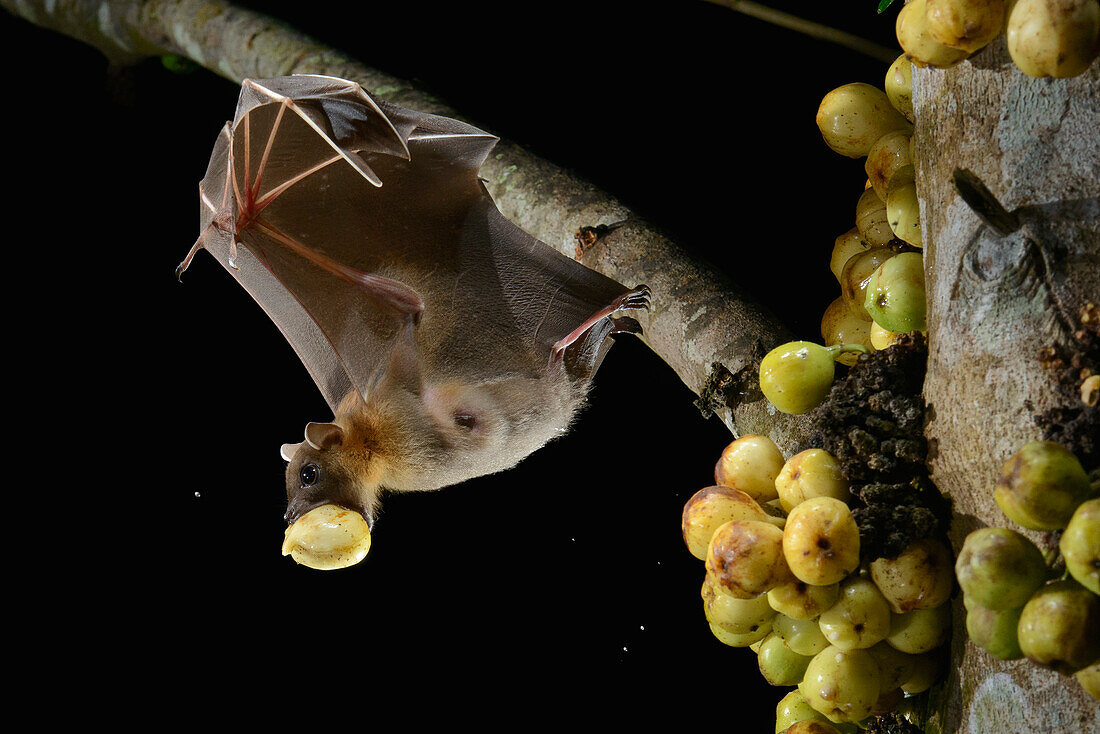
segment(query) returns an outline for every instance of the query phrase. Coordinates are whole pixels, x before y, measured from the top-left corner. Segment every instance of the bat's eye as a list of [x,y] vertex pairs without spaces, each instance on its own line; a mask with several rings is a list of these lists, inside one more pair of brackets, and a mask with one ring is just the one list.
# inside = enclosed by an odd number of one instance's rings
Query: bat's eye
[[474,415],[466,412],[456,412],[454,415],[454,420],[456,425],[466,429],[470,429],[474,427],[476,423],[476,419]]
[[310,487],[318,481],[320,474],[318,465],[311,463],[302,466],[299,471],[300,482],[302,487]]

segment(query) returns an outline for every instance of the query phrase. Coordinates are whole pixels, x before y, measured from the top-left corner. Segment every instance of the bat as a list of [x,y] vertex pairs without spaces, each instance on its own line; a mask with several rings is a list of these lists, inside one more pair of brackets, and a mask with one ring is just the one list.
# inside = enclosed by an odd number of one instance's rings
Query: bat
[[[179,279],[200,249],[211,253],[266,312],[292,346],[334,413],[332,421],[307,423],[303,442],[285,445],[288,534],[316,508],[336,506],[362,526],[367,539],[379,512],[381,493],[433,490],[511,467],[567,429],[616,333],[642,333],[638,321],[622,312],[649,308],[649,288],[629,288],[572,260],[510,223],[497,209],[477,173],[498,139],[461,121],[406,109],[374,98],[354,82],[327,76],[296,75],[243,82],[234,119],[222,128],[200,186],[200,235],[175,272]],[[316,567],[343,567],[365,556],[365,550],[338,562],[294,554],[295,560]]]

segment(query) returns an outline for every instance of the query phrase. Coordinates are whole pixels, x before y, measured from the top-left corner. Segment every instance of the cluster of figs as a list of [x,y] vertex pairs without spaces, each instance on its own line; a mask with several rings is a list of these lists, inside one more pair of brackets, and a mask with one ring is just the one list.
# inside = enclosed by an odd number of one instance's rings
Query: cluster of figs
[[695,492],[682,509],[681,529],[688,551],[705,564],[701,593],[705,617],[714,636],[725,645],[753,650],[761,676],[772,685],[791,688],[776,706],[775,732],[796,731],[794,725],[820,732],[856,732],[869,718],[895,711],[910,697],[927,690],[942,673],[942,650],[951,630],[950,598],[954,587],[953,556],[945,539],[927,538],[914,542],[895,558],[861,562],[859,530],[850,510],[851,489],[836,458],[822,448],[811,448],[786,458],[770,438],[753,434],[740,437],[725,447],[715,467],[715,484]]

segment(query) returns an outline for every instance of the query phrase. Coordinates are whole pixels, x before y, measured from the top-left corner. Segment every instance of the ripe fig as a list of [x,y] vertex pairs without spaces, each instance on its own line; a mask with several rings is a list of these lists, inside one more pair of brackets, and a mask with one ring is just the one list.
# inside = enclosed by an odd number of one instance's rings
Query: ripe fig
[[903,613],[911,610],[936,607],[949,599],[954,584],[954,571],[951,552],[943,542],[934,538],[926,538],[914,542],[894,559],[880,558],[872,562],[870,567],[871,577],[888,602],[895,613]]
[[846,503],[831,497],[815,497],[800,503],[789,513],[783,535],[783,552],[791,572],[800,580],[810,584],[823,585],[839,582],[859,566],[859,530]]
[[1005,26],[1006,43],[1010,56],[1021,71],[1030,76],[1064,78],[1076,76],[1085,72],[1100,49],[1100,5],[1094,0],[1017,0],[1010,5]]
[[783,547],[783,531],[771,523],[750,520],[728,522],[716,530],[709,546],[705,563],[707,571],[717,586],[730,595],[742,599],[751,599],[763,594],[773,587],[794,580],[784,558]]
[[852,229],[840,235],[834,241],[834,245],[830,257],[830,269],[839,283],[843,269],[850,258],[869,249],[872,246],[861,238],[858,228],[854,227]]
[[808,584],[798,580],[777,586],[767,592],[767,598],[770,606],[776,611],[794,619],[811,620],[819,617],[821,613],[835,604],[839,594],[839,585],[835,583],[823,586]]
[[857,82],[844,85],[829,92],[821,101],[816,117],[817,124],[825,142],[835,152],[853,158],[865,156],[873,143],[886,133],[900,129],[911,130],[912,126],[891,104],[884,91],[869,84]]
[[799,689],[812,707],[822,713],[833,722],[854,722],[863,720],[869,715],[880,694],[880,670],[871,655],[865,650],[844,650],[829,646],[810,661]]
[[724,448],[715,468],[715,478],[716,484],[743,491],[759,502],[766,502],[777,497],[774,480],[784,462],[782,453],[773,441],[766,436],[755,434],[746,434],[733,441]]
[[755,520],[773,522],[770,517],[752,497],[740,490],[719,486],[711,486],[698,491],[686,502],[682,512],[681,526],[683,539],[690,553],[700,560],[705,560],[708,546],[715,530],[724,523],[734,520]]
[[899,44],[914,65],[920,67],[946,68],[959,63],[970,54],[966,50],[949,47],[935,40],[929,32],[926,18],[927,0],[910,0],[898,13],[895,30]]
[[[825,345],[830,346],[857,343],[870,350],[872,346],[870,331],[873,322],[866,320],[850,309],[842,296],[837,296],[826,309],[821,322],[821,334]],[[849,366],[855,365],[859,355],[851,351],[837,356],[836,361]]]
[[891,612],[886,600],[873,582],[869,579],[853,576],[840,584],[840,593],[837,603],[820,615],[819,627],[830,644],[843,650],[866,649],[885,639],[890,629]]
[[1004,9],[1003,0],[927,0],[926,11],[926,23],[929,35],[939,43],[971,53],[980,49],[992,41],[1001,32],[1004,21]]
[[729,632],[741,635],[754,633],[766,626],[770,628],[772,620],[776,614],[769,604],[766,595],[748,599],[741,599],[727,594],[720,585],[715,583],[712,577],[708,574],[703,583],[701,594],[704,604],[704,614],[708,623],[719,626]]
[[910,122],[914,122],[914,113],[912,99],[912,63],[903,53],[890,65],[885,78],[884,89],[892,105]]
[[794,507],[811,498],[825,496],[848,502],[851,497],[848,480],[844,475],[838,460],[828,452],[819,448],[811,448],[795,454],[784,464],[776,478],[775,483],[782,509],[789,513]]
[[766,624],[755,631],[747,633],[741,634],[731,632],[720,625],[711,623],[709,626],[711,632],[719,641],[728,646],[741,648],[749,646],[761,640],[771,632],[770,623]]
[[857,201],[855,214],[856,226],[861,238],[873,247],[883,247],[893,240],[895,236],[889,224],[885,200],[877,194],[873,188],[866,188]]

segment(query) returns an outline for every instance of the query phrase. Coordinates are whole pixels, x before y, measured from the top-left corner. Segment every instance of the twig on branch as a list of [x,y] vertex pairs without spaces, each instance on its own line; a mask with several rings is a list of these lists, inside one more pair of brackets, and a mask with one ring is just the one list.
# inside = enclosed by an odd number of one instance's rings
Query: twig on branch
[[[734,375],[731,385],[752,384],[759,359],[767,349],[794,337],[778,320],[720,273],[690,256],[610,195],[503,139],[480,172],[502,213],[525,230],[569,256],[627,285],[646,283],[653,289],[652,312],[641,317],[645,341],[702,400],[700,404],[718,415],[734,434],[759,433],[768,435],[788,454],[805,443],[809,433],[808,420],[775,412],[763,397],[741,389],[714,390],[717,375]],[[270,17],[218,0],[61,0],[41,5],[18,0],[0,0],[0,6],[28,21],[94,45],[116,64],[131,64],[151,56],[180,55],[236,83],[248,77],[260,78],[297,73],[325,74],[355,80],[378,97],[409,108],[459,118],[463,116],[408,82],[370,68]],[[586,247],[577,247],[580,234]]]
[[816,39],[835,44],[891,64],[899,55],[900,51],[879,45],[853,34],[822,24],[806,20],[797,16],[748,0],[704,0],[710,3],[723,6],[748,16],[807,35]]

